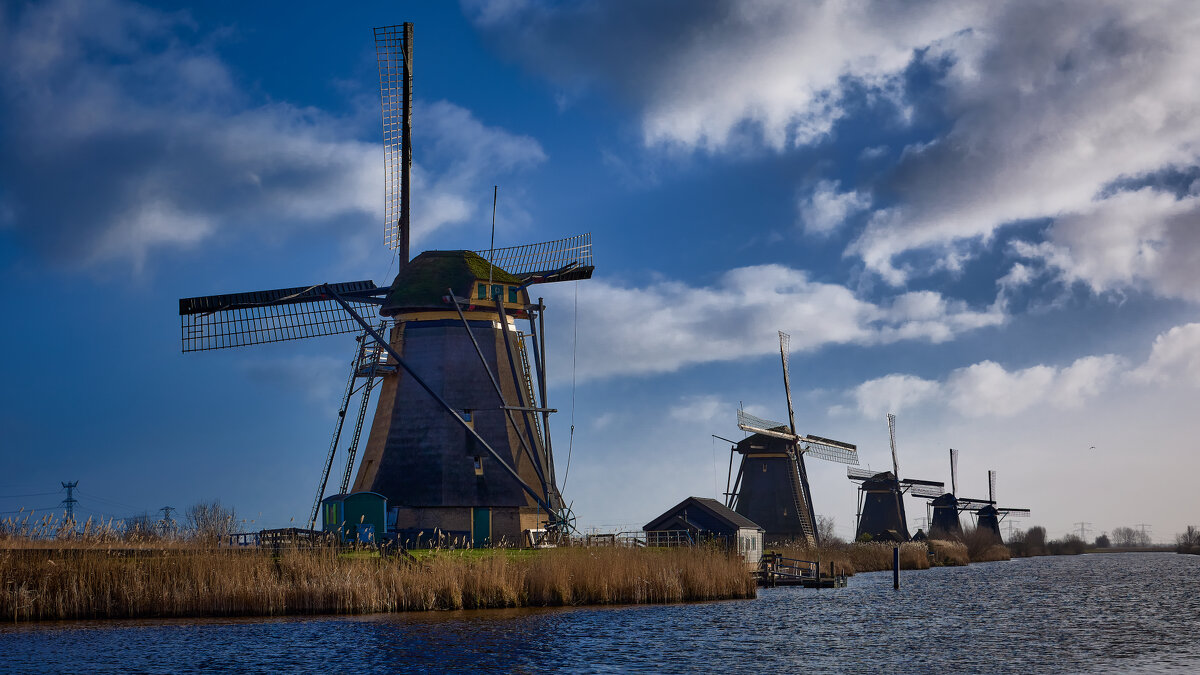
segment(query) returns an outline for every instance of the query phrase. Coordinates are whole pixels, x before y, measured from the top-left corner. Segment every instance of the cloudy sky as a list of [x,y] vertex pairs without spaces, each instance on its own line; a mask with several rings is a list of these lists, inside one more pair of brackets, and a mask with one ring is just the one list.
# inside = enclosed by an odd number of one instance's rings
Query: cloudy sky
[[[556,459],[581,525],[608,529],[638,527],[685,496],[723,492],[729,455],[738,404],[764,417],[786,419],[776,330],[790,332],[797,422],[803,431],[857,443],[864,466],[889,468],[885,413],[897,413],[901,474],[948,482],[948,447],[960,449],[960,495],[986,496],[986,471],[997,470],[1000,502],[1028,508],[1056,536],[1089,522],[1092,533],[1145,523],[1160,540],[1200,520],[1197,395],[1200,381],[1200,129],[1200,9],[1191,2],[743,2],[557,3],[505,0],[403,6],[363,2],[348,10],[300,5],[53,0],[0,6],[0,267],[7,307],[0,365],[0,511],[56,505],[61,480],[79,480],[83,512],[120,516],[219,497],[257,525],[283,525],[307,517],[354,344],[348,336],[203,354],[179,354],[178,297],[366,278],[388,284],[395,264],[382,242],[382,158],[372,26],[415,22],[414,248],[487,248],[492,186],[499,185],[498,246],[593,232],[598,272],[590,281],[548,287]],[[817,512],[834,517],[843,536],[852,534],[856,494],[841,465],[810,461]]]

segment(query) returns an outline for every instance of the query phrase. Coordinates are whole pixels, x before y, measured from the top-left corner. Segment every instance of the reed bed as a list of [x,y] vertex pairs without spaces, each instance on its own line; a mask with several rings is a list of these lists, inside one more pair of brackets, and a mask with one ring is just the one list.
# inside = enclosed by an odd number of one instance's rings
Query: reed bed
[[541,550],[529,555],[512,555],[502,550],[469,556],[438,552],[417,562],[405,558],[342,554],[336,549],[283,550],[276,556],[265,550],[208,549],[187,545],[149,549],[82,547],[17,547],[11,538],[0,543],[0,616],[12,621],[154,617],[259,616],[294,614],[350,614],[403,611],[595,604],[656,603],[755,597],[756,588],[742,561],[721,551],[704,549],[647,550],[614,548],[576,548]]
[[1003,561],[1011,560],[1011,553],[1008,547],[1003,544],[1002,540],[998,539],[995,533],[985,529],[969,528],[964,531],[962,540],[966,547],[971,562],[980,562]]
[[932,539],[927,542],[932,558],[932,565],[937,566],[965,566],[972,562],[966,544],[956,541]]
[[[787,557],[821,562],[823,573],[827,573],[830,563],[833,563],[835,571],[849,575],[865,572],[891,570],[893,565],[893,552],[894,544],[878,542],[857,542],[823,544],[817,547],[813,547],[800,544],[790,544],[777,547],[773,549]],[[900,543],[900,565],[902,570],[914,570],[927,569],[931,566],[928,554],[929,550],[923,543],[917,542]]]

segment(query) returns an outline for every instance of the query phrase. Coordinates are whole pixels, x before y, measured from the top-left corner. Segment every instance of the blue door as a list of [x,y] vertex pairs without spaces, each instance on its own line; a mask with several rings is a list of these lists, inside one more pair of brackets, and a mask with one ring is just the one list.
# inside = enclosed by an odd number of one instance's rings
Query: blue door
[[483,548],[489,546],[491,542],[491,526],[490,509],[484,508],[474,508],[472,511],[472,547],[477,548]]

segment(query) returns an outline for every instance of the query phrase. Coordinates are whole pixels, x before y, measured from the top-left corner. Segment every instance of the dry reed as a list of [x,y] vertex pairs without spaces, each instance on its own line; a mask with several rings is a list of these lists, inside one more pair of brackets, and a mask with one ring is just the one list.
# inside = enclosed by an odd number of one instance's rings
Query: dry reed
[[985,529],[975,528],[966,528],[963,533],[962,541],[965,546],[971,562],[1007,561],[1011,559],[1011,554],[1009,550],[997,536],[994,532]]
[[501,550],[466,556],[448,552],[436,553],[416,562],[399,557],[345,555],[334,549],[285,550],[274,556],[267,550],[207,549],[186,545],[148,547],[40,546],[10,538],[0,542],[0,617],[13,621],[97,618],[170,617],[392,612],[396,611],[628,603],[656,603],[754,597],[755,585],[741,560],[716,550],[696,549],[649,550],[614,548],[550,549],[517,556]]
[[961,542],[937,539],[931,539],[927,543],[932,556],[932,564],[936,566],[965,566],[971,562],[966,545]]
[[[856,573],[888,570],[892,569],[894,544],[878,542],[844,544],[838,543],[821,545],[815,548],[801,544],[789,544],[773,548],[786,557],[820,562],[824,573],[828,573],[830,563],[833,563],[835,571],[851,575]],[[928,569],[930,565],[928,550],[924,544],[917,542],[900,543],[900,565],[902,570],[913,570]]]

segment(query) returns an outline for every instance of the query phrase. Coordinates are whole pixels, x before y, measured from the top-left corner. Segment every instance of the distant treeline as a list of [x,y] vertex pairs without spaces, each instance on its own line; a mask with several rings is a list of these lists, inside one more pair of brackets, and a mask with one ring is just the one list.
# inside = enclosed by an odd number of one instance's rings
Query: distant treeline
[[[1094,541],[1088,542],[1076,534],[1068,534],[1058,539],[1047,540],[1045,527],[1035,526],[1023,531],[1016,531],[1011,534],[1007,543],[1008,548],[1012,555],[1018,557],[1026,557],[1046,555],[1075,555],[1096,549],[1139,550],[1172,550],[1171,545],[1154,545],[1146,533],[1129,527],[1119,527],[1114,529],[1110,535],[1106,532],[1096,537]],[[1177,535],[1174,550],[1180,553],[1200,554],[1200,528],[1189,526],[1184,533]]]

